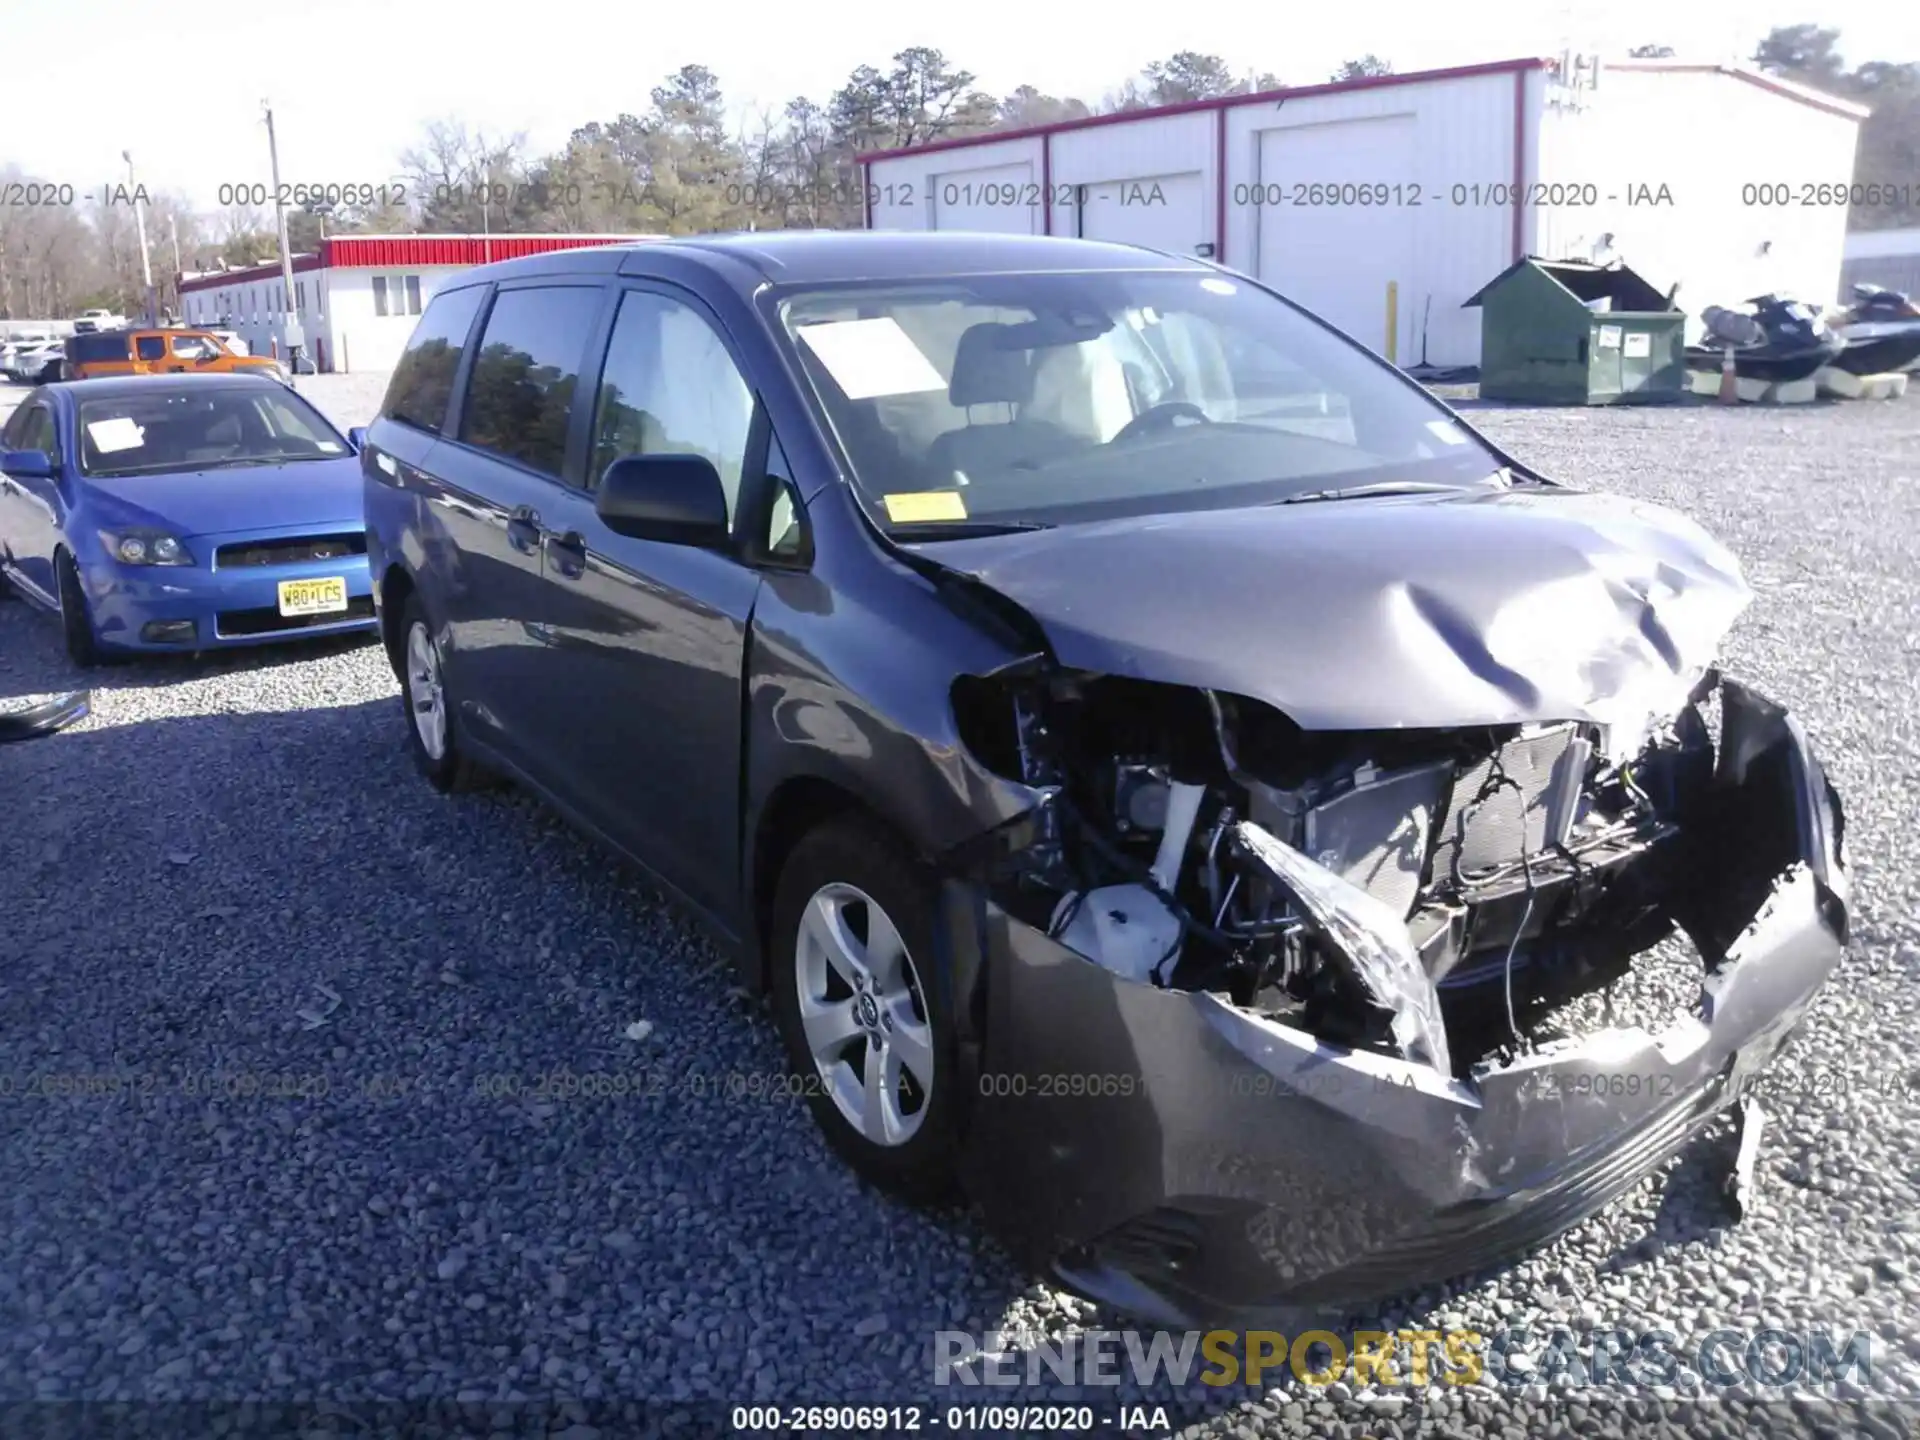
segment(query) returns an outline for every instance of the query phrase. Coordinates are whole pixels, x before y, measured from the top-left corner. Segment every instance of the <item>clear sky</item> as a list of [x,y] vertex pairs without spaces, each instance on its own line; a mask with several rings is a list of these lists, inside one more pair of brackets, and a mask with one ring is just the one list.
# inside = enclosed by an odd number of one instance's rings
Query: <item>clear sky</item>
[[[212,209],[221,183],[263,181],[269,172],[259,100],[274,99],[283,183],[381,183],[428,120],[453,116],[490,133],[524,132],[537,150],[557,147],[576,124],[642,110],[659,79],[686,63],[703,63],[718,74],[737,117],[802,93],[823,100],[860,63],[881,66],[907,45],[937,46],[997,95],[1024,84],[1093,101],[1146,63],[1184,49],[1221,54],[1239,70],[1270,70],[1289,83],[1318,83],[1340,62],[1372,51],[1404,71],[1584,48],[1616,54],[1637,43],[1669,44],[1685,59],[1744,57],[1772,26],[1816,20],[1838,27],[1847,59],[1920,60],[1920,4],[1904,0],[1457,0],[1386,0],[1344,7],[1236,0],[1208,5],[1041,3],[1001,0],[918,6],[894,0],[799,4],[468,0],[223,0],[0,0],[0,46],[9,92],[36,97],[0,127],[0,160],[88,193],[125,176],[119,152],[131,147],[141,180]],[[87,76],[85,91],[67,91],[58,76]],[[30,78],[44,60],[46,86]]]

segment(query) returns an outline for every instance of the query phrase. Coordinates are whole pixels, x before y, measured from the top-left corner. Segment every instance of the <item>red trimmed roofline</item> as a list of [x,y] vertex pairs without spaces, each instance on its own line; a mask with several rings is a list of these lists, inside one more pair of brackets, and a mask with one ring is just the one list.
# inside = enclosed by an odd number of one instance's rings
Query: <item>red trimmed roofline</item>
[[[391,269],[466,268],[486,263],[572,249],[638,242],[664,237],[630,233],[526,233],[474,234],[383,232],[346,234],[324,238],[317,253],[293,256],[292,267],[295,273],[324,269]],[[201,275],[179,281],[179,293],[186,294],[278,279],[282,271],[278,260],[266,264]]]
[[1846,118],[1864,120],[1871,112],[1870,108],[1783,78],[1738,65],[1658,60],[1603,61],[1603,69],[1653,73],[1719,74],[1731,77],[1810,107]]
[[863,153],[854,158],[861,164],[912,154],[922,154],[1028,139],[1109,125],[1197,112],[1213,111],[1322,95],[1546,69],[1554,63],[1543,57],[1524,57],[1509,60],[1392,75],[1361,77],[1349,80],[1196,100],[1149,108],[1089,116],[1008,130],[931,141],[923,144]]

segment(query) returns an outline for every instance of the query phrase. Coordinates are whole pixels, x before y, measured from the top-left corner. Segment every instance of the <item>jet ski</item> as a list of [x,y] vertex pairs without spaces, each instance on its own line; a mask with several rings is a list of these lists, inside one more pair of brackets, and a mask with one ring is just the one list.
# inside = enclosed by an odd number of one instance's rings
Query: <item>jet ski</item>
[[1835,328],[1847,347],[1833,363],[1836,368],[1861,376],[1920,369],[1920,309],[1906,294],[1870,284],[1857,284],[1852,287],[1853,304],[1844,312]]
[[1701,342],[1686,348],[1685,359],[1690,369],[1720,371],[1726,350],[1732,348],[1737,376],[1776,384],[1806,379],[1841,355],[1848,345],[1812,306],[1768,294],[1748,301],[1744,310],[1708,305],[1700,315],[1706,331]]

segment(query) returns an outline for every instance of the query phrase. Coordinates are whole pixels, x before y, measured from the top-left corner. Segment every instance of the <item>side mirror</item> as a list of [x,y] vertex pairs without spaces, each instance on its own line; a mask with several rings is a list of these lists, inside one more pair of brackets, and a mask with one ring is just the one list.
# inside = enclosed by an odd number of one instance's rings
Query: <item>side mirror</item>
[[730,538],[726,496],[718,471],[706,457],[688,454],[623,455],[612,462],[601,477],[596,496],[596,512],[611,531],[628,537],[706,548],[725,546]]
[[0,472],[23,478],[47,478],[53,475],[52,459],[46,452],[33,450],[0,451]]
[[358,426],[348,429],[346,438],[353,450],[357,453],[364,450],[368,436],[368,427],[362,426]]

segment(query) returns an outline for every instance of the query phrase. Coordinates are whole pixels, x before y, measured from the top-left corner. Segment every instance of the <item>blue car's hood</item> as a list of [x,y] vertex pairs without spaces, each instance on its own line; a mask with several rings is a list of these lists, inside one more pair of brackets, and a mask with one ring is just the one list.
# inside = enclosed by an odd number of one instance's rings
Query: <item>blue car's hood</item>
[[362,522],[364,514],[359,457],[350,455],[341,458],[276,465],[114,477],[87,477],[83,482],[98,520],[159,526],[184,537]]

